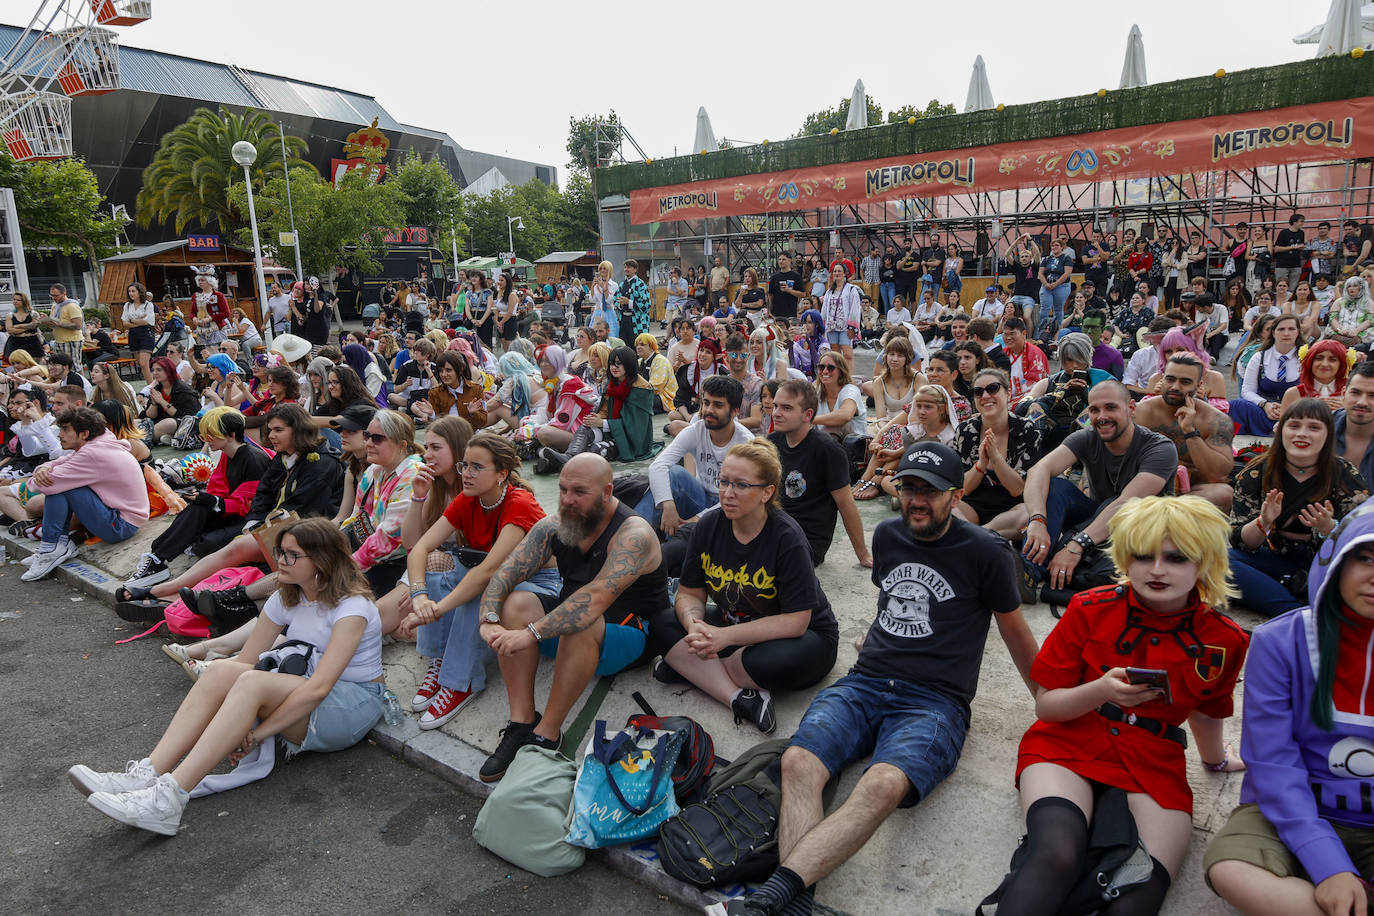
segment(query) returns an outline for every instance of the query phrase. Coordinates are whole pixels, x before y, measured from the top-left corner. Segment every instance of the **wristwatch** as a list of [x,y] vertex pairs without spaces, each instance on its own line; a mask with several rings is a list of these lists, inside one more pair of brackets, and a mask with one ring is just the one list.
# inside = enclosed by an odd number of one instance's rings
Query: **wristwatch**
[[1196,438],[1201,438],[1201,433],[1196,429],[1188,432],[1184,434],[1183,438],[1185,441],[1189,439]]
[[483,616],[484,622],[492,624],[500,624],[500,617],[498,612],[494,611],[488,611]]

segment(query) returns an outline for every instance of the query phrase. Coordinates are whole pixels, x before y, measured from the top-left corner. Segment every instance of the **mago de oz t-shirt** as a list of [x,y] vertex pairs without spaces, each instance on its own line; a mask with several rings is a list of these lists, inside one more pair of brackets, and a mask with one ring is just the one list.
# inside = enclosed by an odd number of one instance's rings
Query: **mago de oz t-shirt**
[[1001,538],[954,515],[945,534],[934,541],[918,541],[902,518],[891,518],[880,523],[874,531],[872,581],[880,588],[877,616],[867,634],[852,673],[883,679],[898,679],[938,690],[963,706],[966,712],[975,693],[992,613],[1011,613],[1020,606],[1019,586],[1012,553]]

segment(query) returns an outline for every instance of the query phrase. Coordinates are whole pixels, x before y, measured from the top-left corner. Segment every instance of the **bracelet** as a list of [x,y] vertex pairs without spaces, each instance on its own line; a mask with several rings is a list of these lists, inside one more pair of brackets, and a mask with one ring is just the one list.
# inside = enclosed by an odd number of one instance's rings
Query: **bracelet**
[[1224,747],[1223,752],[1223,757],[1220,762],[1215,764],[1202,761],[1202,764],[1206,770],[1213,772],[1223,772],[1229,761],[1229,748]]
[[421,497],[411,496],[411,503],[420,503],[424,502],[427,497]]
[[1266,529],[1260,517],[1257,516],[1255,520],[1256,527],[1257,527],[1263,537],[1268,538],[1269,535],[1272,529]]
[[527,624],[527,630],[531,633],[537,643],[542,640],[542,635],[535,626],[533,622]]
[[410,595],[411,599],[421,596],[427,596],[427,588],[416,588],[411,590]]
[[1027,527],[1031,523],[1038,521],[1047,526],[1047,519],[1045,515],[1040,513],[1036,513],[1029,516],[1027,523]]

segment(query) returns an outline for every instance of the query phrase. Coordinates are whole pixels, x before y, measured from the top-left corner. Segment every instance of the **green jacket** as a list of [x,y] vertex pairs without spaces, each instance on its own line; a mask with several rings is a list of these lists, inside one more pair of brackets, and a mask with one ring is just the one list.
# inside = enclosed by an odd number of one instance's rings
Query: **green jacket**
[[618,459],[622,461],[636,461],[645,459],[657,453],[663,444],[654,441],[652,424],[655,395],[652,388],[637,386],[632,388],[622,407],[620,419],[607,419],[607,430],[618,451]]

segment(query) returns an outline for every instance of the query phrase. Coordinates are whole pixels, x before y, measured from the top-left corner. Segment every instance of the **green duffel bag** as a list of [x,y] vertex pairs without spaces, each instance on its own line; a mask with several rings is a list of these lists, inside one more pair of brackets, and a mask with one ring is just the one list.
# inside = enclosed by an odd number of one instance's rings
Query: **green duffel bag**
[[518,751],[502,779],[481,808],[473,830],[474,839],[482,846],[514,865],[540,876],[549,877],[565,874],[581,866],[585,859],[585,850],[566,842],[577,770],[575,765],[560,753],[528,745]]

